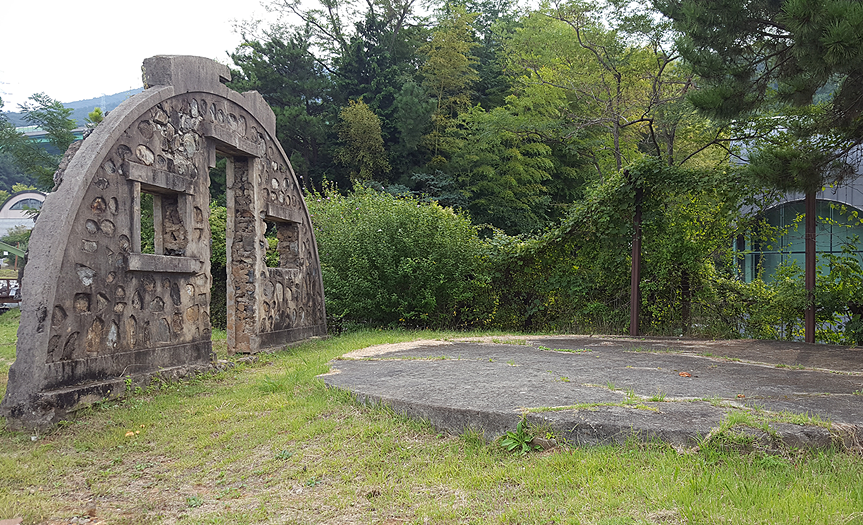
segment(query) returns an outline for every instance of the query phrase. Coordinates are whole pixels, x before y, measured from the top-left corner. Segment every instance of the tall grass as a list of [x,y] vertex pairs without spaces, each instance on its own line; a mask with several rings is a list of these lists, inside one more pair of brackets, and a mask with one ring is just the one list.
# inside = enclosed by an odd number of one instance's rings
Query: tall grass
[[468,431],[460,436],[442,435],[425,423],[404,419],[383,407],[358,405],[350,395],[326,388],[316,376],[329,370],[330,359],[369,345],[451,335],[439,332],[363,331],[305,344],[214,375],[175,384],[155,384],[121,401],[97,405],[44,435],[0,431],[0,519],[21,516],[26,525],[90,513],[109,524],[170,523],[195,524],[322,523],[583,523],[588,524],[851,523],[863,522],[863,462],[859,457],[830,451],[782,456],[742,455],[706,445],[701,451],[681,454],[666,445],[631,443],[622,446],[591,448],[560,447],[547,452],[516,456]]

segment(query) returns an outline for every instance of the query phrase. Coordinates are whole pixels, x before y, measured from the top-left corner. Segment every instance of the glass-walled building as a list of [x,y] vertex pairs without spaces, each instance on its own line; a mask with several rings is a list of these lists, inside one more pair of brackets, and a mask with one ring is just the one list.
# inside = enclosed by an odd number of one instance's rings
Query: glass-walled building
[[[770,280],[780,265],[796,263],[802,270],[805,266],[805,206],[802,194],[792,194],[780,203],[761,212],[759,216],[768,227],[763,234],[737,238],[736,248],[740,256],[738,260],[740,272],[745,281],[749,282],[761,275],[766,280]],[[829,188],[817,194],[816,250],[819,257],[818,263],[822,264],[825,254],[841,254],[846,247],[852,249],[860,258],[863,254],[863,181],[856,181],[840,188]]]

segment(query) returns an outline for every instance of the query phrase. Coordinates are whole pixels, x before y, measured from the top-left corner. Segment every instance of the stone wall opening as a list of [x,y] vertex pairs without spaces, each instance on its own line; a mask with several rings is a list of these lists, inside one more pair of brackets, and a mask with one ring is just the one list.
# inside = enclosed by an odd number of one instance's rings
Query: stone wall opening
[[[265,234],[267,239],[266,254],[265,259],[267,267],[280,267],[280,260],[278,247],[277,228],[277,223],[271,220],[265,220]],[[275,238],[275,242],[270,240]]]
[[136,206],[137,220],[141,227],[138,232],[138,237],[133,240],[133,245],[140,247],[140,253],[151,254],[156,254],[154,241],[155,233],[154,202],[154,194],[142,191],[140,197],[140,210]]

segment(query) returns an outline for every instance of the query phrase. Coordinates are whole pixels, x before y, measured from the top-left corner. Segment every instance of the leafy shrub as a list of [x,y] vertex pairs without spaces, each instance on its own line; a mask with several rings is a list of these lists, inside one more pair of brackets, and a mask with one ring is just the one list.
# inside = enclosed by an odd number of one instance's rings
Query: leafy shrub
[[314,225],[321,263],[328,314],[354,321],[378,324],[406,324],[416,326],[466,326],[487,322],[493,314],[493,300],[489,292],[488,262],[482,244],[468,218],[448,208],[407,197],[399,197],[361,187],[344,197],[330,188],[323,193],[310,195],[306,200]]
[[227,282],[226,263],[227,259],[226,246],[226,221],[227,211],[225,207],[211,202],[209,220],[211,232],[211,271],[213,280],[211,288],[210,311],[211,326],[224,330],[227,324]]

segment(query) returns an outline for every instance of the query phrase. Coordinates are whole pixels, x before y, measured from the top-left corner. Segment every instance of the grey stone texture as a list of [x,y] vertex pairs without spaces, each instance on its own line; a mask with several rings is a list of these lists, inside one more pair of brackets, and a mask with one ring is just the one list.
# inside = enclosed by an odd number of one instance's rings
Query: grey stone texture
[[[863,349],[760,340],[705,341],[597,336],[558,336],[527,338],[527,345],[457,342],[437,345],[403,344],[393,349],[346,356],[331,363],[332,371],[321,377],[327,385],[352,392],[359,400],[389,405],[398,413],[430,421],[436,427],[458,433],[468,429],[478,430],[491,440],[514,428],[524,415],[530,422],[552,428],[558,437],[573,445],[600,445],[627,441],[659,439],[679,447],[694,447],[717,430],[729,412],[747,410],[760,417],[772,415],[771,433],[735,428],[734,432],[751,433],[761,448],[822,448],[838,444],[859,451],[863,430]],[[807,415],[831,422],[830,431],[819,425],[781,423],[780,413]]]
[[[153,375],[207,368],[211,364],[210,321],[210,283],[209,168],[215,165],[217,154],[228,158],[228,221],[227,225],[229,348],[245,354],[326,333],[323,290],[315,239],[300,188],[284,151],[275,138],[275,116],[258,92],[236,93],[222,83],[231,78],[227,67],[207,59],[185,56],[157,56],[143,61],[145,91],[123,102],[84,140],[56,177],[57,190],[48,196],[33,230],[25,275],[16,361],[10,369],[7,391],[0,408],[12,427],[45,427],[65,417],[67,413],[98,400],[122,395],[125,377],[136,383]],[[155,254],[141,253],[141,194],[153,195]],[[266,268],[266,221],[278,223],[281,268]]]

